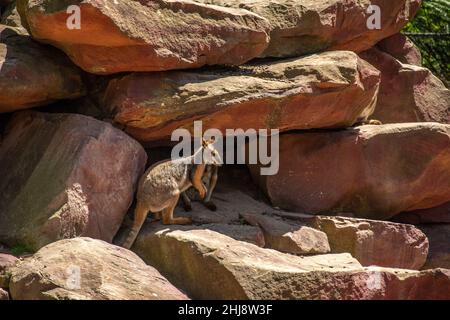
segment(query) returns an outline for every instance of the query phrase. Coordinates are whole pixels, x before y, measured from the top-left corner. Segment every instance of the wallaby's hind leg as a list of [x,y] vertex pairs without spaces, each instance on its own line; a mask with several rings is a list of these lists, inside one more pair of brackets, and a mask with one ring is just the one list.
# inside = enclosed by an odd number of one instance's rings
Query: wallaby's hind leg
[[146,206],[145,206],[140,202],[138,201],[135,211],[134,218],[134,222],[132,227],[128,235],[128,236],[123,245],[124,248],[129,249],[130,249],[134,242],[142,226],[145,221],[149,211]]
[[208,189],[206,196],[203,202],[206,207],[210,210],[212,211],[216,211],[217,209],[216,205],[211,201],[212,194],[217,184],[218,178],[218,166],[211,166],[209,170],[211,171],[207,173],[210,174],[210,177]]
[[192,211],[192,206],[191,201],[189,197],[186,193],[187,192],[182,192],[181,197],[182,197],[184,210],[188,212],[191,211]]
[[180,217],[174,218],[173,215],[174,210],[178,202],[179,198],[179,196],[175,196],[169,206],[162,211],[162,223],[166,225],[177,224],[182,225],[186,224],[190,224],[192,223],[192,219],[184,217]]

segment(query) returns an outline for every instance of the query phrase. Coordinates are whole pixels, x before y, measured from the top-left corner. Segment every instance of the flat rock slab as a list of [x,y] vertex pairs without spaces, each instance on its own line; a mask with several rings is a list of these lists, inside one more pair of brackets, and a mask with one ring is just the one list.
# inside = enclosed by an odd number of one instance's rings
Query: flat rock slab
[[148,227],[143,229],[133,249],[145,261],[155,266],[173,283],[187,292],[192,298],[199,299],[371,299],[450,299],[450,271],[443,269],[430,270],[422,272],[400,269],[364,268],[348,254],[332,254],[301,257],[282,253],[269,249],[264,249],[248,243],[239,241],[209,230],[197,230],[183,231],[174,225],[156,230]]
[[[421,0],[366,0],[362,1],[352,0],[280,0],[276,1],[260,0],[199,0],[199,2],[249,10],[267,19],[270,25],[270,45],[261,56],[268,57],[287,57],[298,56],[326,50],[351,50],[356,52],[366,50],[373,46],[381,40],[399,32],[414,16],[419,8]],[[380,10],[380,28],[369,29],[367,23],[374,12],[368,12],[369,5],[377,5]]]
[[429,243],[427,238],[424,233],[414,226],[410,225],[371,220],[339,217],[335,217],[317,216],[314,220],[313,226],[327,234],[333,253],[349,252],[354,257],[364,266],[376,265],[376,266],[397,268],[418,270],[424,265],[427,258]]
[[22,245],[32,250],[36,250],[49,243],[62,239],[83,236],[101,239],[110,242],[119,228],[126,213],[132,203],[137,182],[144,169],[147,156],[141,145],[121,131],[104,122],[86,116],[70,114],[51,114],[32,112],[22,112],[15,115],[8,126],[6,135],[0,147],[0,177],[0,241],[11,246]]
[[410,64],[404,64],[392,56],[375,48],[360,53],[360,57],[369,62],[381,72],[381,82],[376,107],[372,117],[384,123],[427,122],[431,122],[450,123],[450,90],[446,88],[443,82],[435,76],[428,69],[418,66]]
[[102,98],[103,108],[109,112],[114,121],[125,126],[128,133],[142,142],[169,141],[173,131],[183,127],[193,133],[193,120],[202,120],[203,131],[213,127],[228,135],[227,129],[277,129],[284,131],[295,129],[330,128],[346,128],[373,114],[380,77],[379,72],[352,52],[346,51],[334,51],[293,59],[262,63],[255,63],[231,70],[226,69],[192,72],[136,73],[119,77],[111,81]]
[[431,123],[410,123],[375,126],[362,126],[334,132],[295,133],[282,135],[280,139],[279,172],[272,176],[260,176],[259,166],[250,166],[254,178],[264,190],[274,205],[290,211],[315,214],[334,215],[351,212],[356,217],[378,220],[388,219],[401,212],[434,207],[450,201],[450,168],[448,164],[450,160],[450,125]]
[[65,55],[55,48],[34,42],[29,36],[19,35],[16,29],[0,25],[0,113],[13,111],[48,104],[57,100],[77,98],[85,94],[85,88],[82,79],[81,70],[75,66]]
[[77,238],[55,242],[41,249],[37,253],[21,262],[13,268],[10,284],[10,291],[12,299],[17,300],[178,300],[187,299],[186,295],[181,292],[171,284],[154,268],[145,264],[141,259],[132,252],[105,242],[88,238]]
[[[202,4],[196,1],[179,0],[171,1],[166,0],[156,1],[124,0],[115,1],[101,0],[68,1],[54,0],[42,0],[38,1],[18,0],[18,8],[28,30],[35,39],[52,44],[66,52],[75,63],[88,72],[98,74],[109,74],[127,71],[157,71],[177,69],[196,68],[206,65],[238,65],[258,56],[267,48],[269,39],[267,32],[269,27],[267,20],[246,10],[229,8]],[[71,30],[66,26],[69,16],[66,12],[69,5],[79,5],[81,18],[80,29]]]

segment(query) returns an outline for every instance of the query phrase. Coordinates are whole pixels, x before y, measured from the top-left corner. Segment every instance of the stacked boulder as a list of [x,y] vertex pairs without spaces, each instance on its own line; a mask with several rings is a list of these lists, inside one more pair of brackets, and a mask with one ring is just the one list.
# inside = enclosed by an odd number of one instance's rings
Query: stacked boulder
[[[450,299],[450,91],[430,71],[420,65],[420,52],[406,37],[399,33],[420,7],[421,0],[338,0],[296,1],[176,0],[172,1],[106,0],[62,1],[58,0],[0,0],[0,201],[0,244],[0,281],[0,299]],[[193,217],[193,226],[162,226],[158,223],[146,223],[131,251],[118,247],[127,231],[126,214],[132,211],[137,183],[146,166],[157,161],[158,146],[171,146],[171,132],[181,127],[193,132],[193,121],[201,119],[204,130],[214,128],[228,135],[227,129],[280,129],[279,172],[272,176],[260,176],[260,164],[223,170],[228,178],[218,184],[215,213],[194,202],[192,213],[175,212]],[[373,4],[381,8],[380,28],[369,28]],[[382,121],[383,125],[360,125],[373,119]],[[256,195],[262,190],[270,204]]]

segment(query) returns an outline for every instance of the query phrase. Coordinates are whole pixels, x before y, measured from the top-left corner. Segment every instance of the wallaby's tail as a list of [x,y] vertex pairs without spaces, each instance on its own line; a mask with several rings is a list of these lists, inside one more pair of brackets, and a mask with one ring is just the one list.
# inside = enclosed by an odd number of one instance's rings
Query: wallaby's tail
[[132,227],[123,245],[124,248],[129,249],[131,248],[134,243],[141,228],[144,223],[148,213],[148,209],[144,206],[138,201],[135,211],[134,222]]

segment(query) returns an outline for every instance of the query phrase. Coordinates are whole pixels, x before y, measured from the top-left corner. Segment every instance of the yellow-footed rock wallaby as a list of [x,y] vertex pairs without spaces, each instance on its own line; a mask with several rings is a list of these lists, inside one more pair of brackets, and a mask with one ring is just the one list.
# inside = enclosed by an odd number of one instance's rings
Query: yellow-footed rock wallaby
[[218,166],[222,164],[222,160],[219,153],[213,146],[214,140],[207,141],[203,139],[202,147],[191,156],[173,160],[165,160],[152,165],[141,178],[139,182],[137,194],[137,203],[135,211],[133,225],[123,245],[126,248],[131,248],[149,212],[156,214],[160,212],[162,224],[187,224],[192,223],[191,219],[182,217],[174,218],[173,212],[182,193],[192,186],[199,192],[201,199],[205,199],[208,191],[202,181],[206,165]]

